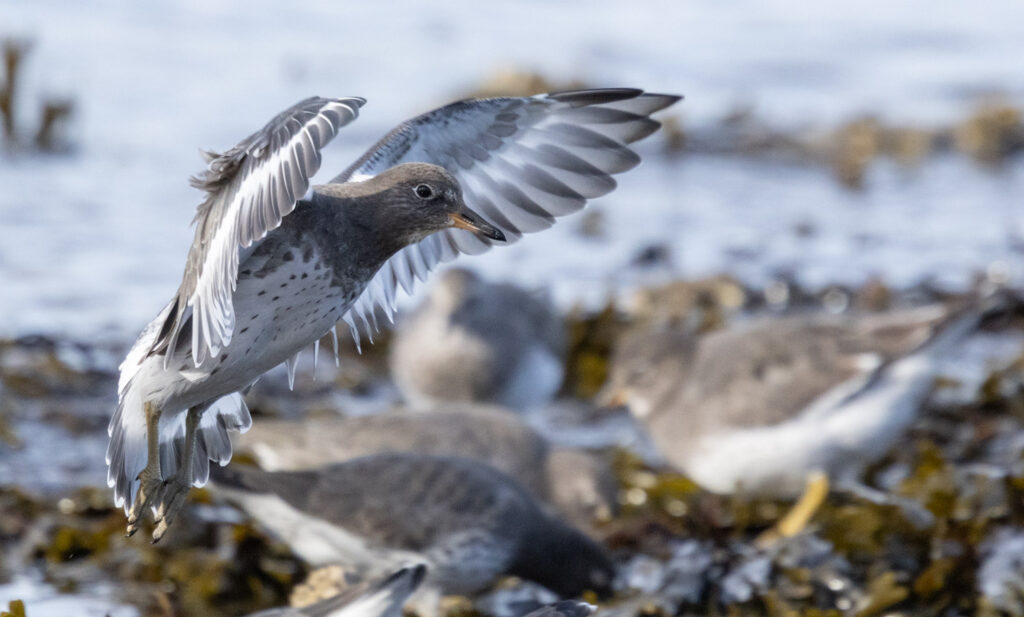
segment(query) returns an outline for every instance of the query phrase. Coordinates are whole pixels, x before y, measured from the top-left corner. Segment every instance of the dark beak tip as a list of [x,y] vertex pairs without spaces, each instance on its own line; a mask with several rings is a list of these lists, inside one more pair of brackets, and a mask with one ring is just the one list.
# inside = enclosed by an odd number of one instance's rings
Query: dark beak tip
[[471,211],[449,215],[455,227],[471,231],[477,235],[490,239],[502,242],[507,242],[506,235],[499,229]]

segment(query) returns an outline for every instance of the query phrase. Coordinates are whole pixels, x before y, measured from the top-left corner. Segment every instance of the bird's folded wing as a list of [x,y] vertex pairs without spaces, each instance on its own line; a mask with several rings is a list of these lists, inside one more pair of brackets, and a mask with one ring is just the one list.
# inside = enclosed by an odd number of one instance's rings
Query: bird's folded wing
[[[370,177],[403,162],[426,162],[443,166],[459,179],[467,205],[503,231],[510,243],[527,233],[547,229],[560,217],[582,209],[587,200],[609,193],[617,186],[612,176],[632,168],[641,160],[627,145],[653,133],[661,125],[648,116],[679,101],[679,96],[647,93],[634,89],[600,89],[514,98],[501,98],[463,101],[429,112],[397,127],[332,182],[342,182]],[[462,253],[479,254],[493,243],[464,230],[452,229],[433,235],[399,252],[384,265],[344,318],[358,337],[357,323],[368,332],[377,328],[377,309],[392,317],[398,285],[409,294],[416,279],[424,280],[431,268]]]
[[206,198],[198,207],[194,222],[196,226],[195,239],[188,256],[184,276],[171,312],[152,348],[153,352],[174,348],[186,320],[191,316],[192,355],[195,366],[230,343],[234,324],[232,296],[236,283],[240,251],[249,247],[279,225],[282,218],[292,211],[309,186],[309,181],[321,164],[320,150],[334,137],[339,129],[356,118],[365,99],[352,97],[334,99],[311,97],[280,113],[265,126],[223,154],[204,153],[209,168],[192,179],[192,185],[207,192]]

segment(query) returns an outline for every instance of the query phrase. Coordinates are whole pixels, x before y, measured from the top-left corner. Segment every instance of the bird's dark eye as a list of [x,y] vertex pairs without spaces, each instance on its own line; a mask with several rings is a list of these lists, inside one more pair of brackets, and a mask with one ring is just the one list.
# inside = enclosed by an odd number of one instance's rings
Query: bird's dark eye
[[417,197],[424,200],[432,198],[434,195],[434,191],[429,185],[425,184],[421,184],[415,187],[414,191]]

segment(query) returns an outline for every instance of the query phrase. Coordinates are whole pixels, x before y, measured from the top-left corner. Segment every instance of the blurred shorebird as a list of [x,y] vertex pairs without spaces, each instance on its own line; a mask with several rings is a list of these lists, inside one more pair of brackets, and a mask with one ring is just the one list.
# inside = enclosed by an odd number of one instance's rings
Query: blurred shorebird
[[410,405],[428,407],[448,402],[483,402],[521,411],[534,409],[549,401],[561,385],[564,372],[565,334],[561,317],[547,299],[509,284],[489,283],[466,269],[450,269],[439,278],[422,304],[399,323],[390,351],[390,368],[396,384]]
[[615,574],[603,549],[580,532],[542,510],[537,502],[508,476],[487,465],[469,459],[386,452],[308,471],[268,472],[240,465],[212,470],[214,490],[226,496],[284,542],[309,565],[316,567],[338,564],[373,573],[401,562],[422,561],[428,566],[427,580],[418,600],[429,606],[442,594],[470,594],[485,588],[502,575],[514,575],[540,584],[567,598],[589,590],[606,594]]
[[226,464],[231,454],[228,430],[246,430],[252,421],[240,394],[269,369],[286,361],[292,376],[298,353],[333,330],[340,319],[348,323],[358,344],[359,331],[376,329],[379,310],[392,316],[398,286],[407,291],[439,263],[463,253],[482,253],[496,241],[514,241],[524,233],[541,230],[616,187],[612,175],[633,168],[640,158],[626,145],[652,134],[661,125],[648,116],[676,102],[680,97],[625,89],[602,89],[525,97],[461,101],[422,115],[397,127],[330,183],[309,189],[309,179],[320,166],[320,151],[341,127],[356,119],[363,98],[309,98],[282,112],[261,129],[222,155],[207,153],[208,169],[192,181],[208,195],[197,209],[195,236],[178,293],[140,335],[121,366],[118,407],[109,424],[108,483],[128,515],[128,534],[135,532],[148,505],[156,516],[155,541],[162,537],[190,487],[207,481],[210,461]]
[[235,440],[235,446],[243,451],[250,450],[264,470],[273,471],[310,469],[382,452],[405,452],[418,454],[455,456],[483,462],[509,475],[534,496],[553,507],[558,513],[581,529],[590,530],[595,520],[607,519],[616,511],[618,486],[609,460],[587,451],[554,446],[517,416],[496,408],[450,405],[428,413],[393,412],[355,417],[318,418],[301,421],[265,420]]
[[940,361],[977,328],[983,311],[932,306],[861,317],[814,315],[762,318],[697,337],[681,330],[660,328],[627,335],[615,353],[610,381],[604,395],[607,403],[625,403],[646,426],[661,455],[707,490],[718,493],[741,493],[780,498],[803,497],[777,527],[777,535],[790,536],[799,531],[827,495],[830,483],[869,499],[901,506],[914,521],[927,522],[925,511],[862,485],[857,480],[865,466],[885,455],[904,433],[935,386]]
[[393,573],[381,578],[362,582],[344,590],[334,596],[304,607],[289,607],[269,609],[250,614],[246,617],[402,617],[405,603],[421,584],[426,574],[426,566],[419,564],[401,568]]

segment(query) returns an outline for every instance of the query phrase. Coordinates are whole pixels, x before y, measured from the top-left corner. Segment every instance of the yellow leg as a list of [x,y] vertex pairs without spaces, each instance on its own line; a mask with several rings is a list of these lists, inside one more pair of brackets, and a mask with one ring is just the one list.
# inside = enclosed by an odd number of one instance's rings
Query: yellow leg
[[193,460],[196,444],[196,437],[199,424],[206,406],[197,406],[189,409],[186,418],[185,443],[183,457],[174,476],[165,482],[161,494],[161,498],[155,516],[156,527],[153,533],[153,543],[157,542],[164,536],[177,513],[184,504],[185,497],[191,488],[193,468]]
[[162,487],[162,475],[159,457],[159,422],[162,411],[150,402],[145,402],[144,409],[146,417],[147,445],[147,464],[139,475],[140,487],[128,515],[127,528],[127,535],[131,536],[136,532],[147,504],[156,498]]
[[783,518],[770,530],[762,534],[757,540],[757,545],[764,547],[781,538],[788,538],[796,535],[802,531],[825,500],[829,491],[829,480],[826,474],[819,472],[814,472],[808,476],[804,492],[800,498]]

